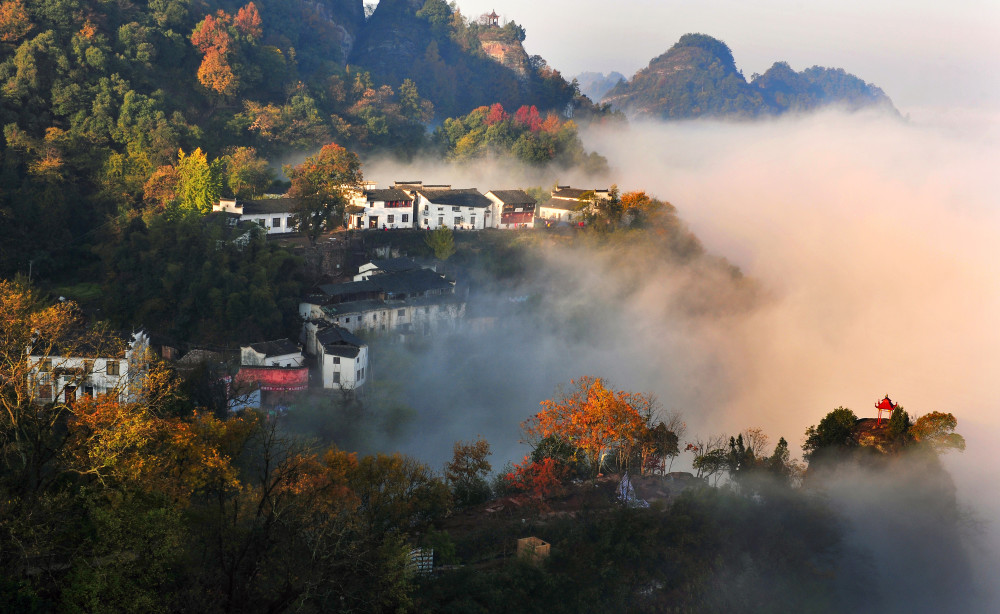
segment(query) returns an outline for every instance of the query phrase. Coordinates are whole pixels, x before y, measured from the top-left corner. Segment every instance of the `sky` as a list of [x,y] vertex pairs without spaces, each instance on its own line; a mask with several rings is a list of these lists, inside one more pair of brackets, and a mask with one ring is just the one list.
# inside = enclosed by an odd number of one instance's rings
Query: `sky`
[[538,54],[568,77],[587,71],[624,73],[627,77],[670,48],[684,33],[699,32],[724,40],[732,50],[738,67],[747,77],[766,70],[776,61],[787,61],[797,71],[816,65],[843,69],[882,88],[904,115],[918,117],[970,113],[1000,106],[1000,3],[993,0],[958,0],[946,3],[923,0],[759,0],[751,3],[744,0],[617,0],[551,0],[543,3],[532,0],[458,0],[459,9],[469,18],[495,10],[505,20],[513,20],[527,28],[525,47],[529,54]]

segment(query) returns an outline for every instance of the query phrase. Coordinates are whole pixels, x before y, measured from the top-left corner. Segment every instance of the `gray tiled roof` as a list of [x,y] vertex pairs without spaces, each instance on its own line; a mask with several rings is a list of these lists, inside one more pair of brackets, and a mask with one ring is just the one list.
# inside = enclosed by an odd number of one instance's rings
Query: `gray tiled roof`
[[366,293],[384,293],[390,295],[411,295],[453,289],[453,284],[438,273],[427,269],[416,269],[412,270],[387,273],[373,276],[369,279],[338,284],[329,284],[320,286],[320,290],[329,297],[344,297]]
[[557,190],[552,193],[552,198],[575,199],[579,199],[584,194],[593,190],[570,188],[562,188]]
[[256,200],[238,201],[238,204],[243,206],[243,214],[247,215],[260,214],[291,213],[297,209],[301,201],[300,199],[288,198],[276,198],[272,199],[264,199]]
[[492,190],[490,193],[496,197],[505,205],[532,205],[536,204],[536,200],[522,190]]
[[433,190],[421,189],[417,191],[433,204],[449,206],[459,206],[484,208],[492,205],[492,201],[472,187],[467,189],[439,190]]
[[368,202],[385,201],[412,201],[412,197],[402,190],[393,188],[387,189],[375,189],[365,191],[365,196]]
[[286,338],[277,340],[250,344],[250,348],[257,352],[265,355],[265,357],[299,353],[300,349],[297,344]]

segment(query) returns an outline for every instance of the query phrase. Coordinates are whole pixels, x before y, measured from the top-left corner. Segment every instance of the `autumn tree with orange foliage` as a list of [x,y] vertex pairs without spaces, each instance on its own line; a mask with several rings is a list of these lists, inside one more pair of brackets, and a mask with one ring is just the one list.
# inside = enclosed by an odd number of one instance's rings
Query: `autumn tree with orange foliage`
[[233,61],[237,53],[240,41],[252,44],[262,35],[261,20],[256,6],[252,2],[239,9],[235,18],[221,9],[214,15],[207,15],[195,28],[191,35],[191,42],[204,56],[198,71],[199,82],[208,89],[222,95],[233,95],[241,85],[239,77],[233,69]]
[[347,202],[347,194],[352,190],[358,189],[363,179],[360,161],[357,155],[334,143],[328,143],[316,154],[307,158],[302,164],[295,166],[287,165],[282,169],[292,182],[288,196],[300,200],[296,212],[298,228],[314,244],[322,232],[337,227],[342,223]]
[[7,43],[15,43],[23,39],[32,28],[33,25],[22,1],[20,0],[7,0],[0,3],[0,41]]
[[529,441],[540,441],[547,437],[555,437],[568,442],[586,456],[596,477],[609,454],[616,453],[619,459],[619,465],[626,469],[642,444],[644,434],[650,427],[657,410],[655,399],[647,394],[616,391],[599,378],[585,376],[571,382],[572,388],[559,399],[541,401],[543,410],[521,424]]
[[568,475],[568,470],[561,462],[550,457],[546,457],[535,461],[526,456],[521,464],[514,465],[513,470],[501,476],[501,481],[505,487],[528,498],[538,509],[546,509],[545,499],[563,494],[564,490],[562,484]]

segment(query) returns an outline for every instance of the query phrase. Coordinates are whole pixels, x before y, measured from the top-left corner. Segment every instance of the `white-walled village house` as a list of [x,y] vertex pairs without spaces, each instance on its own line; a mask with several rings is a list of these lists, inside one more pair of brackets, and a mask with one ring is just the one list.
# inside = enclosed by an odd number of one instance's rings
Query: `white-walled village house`
[[605,200],[610,198],[610,193],[608,189],[589,190],[574,188],[567,186],[557,186],[557,189],[551,192],[551,199],[537,207],[538,218],[549,222],[566,222],[574,224],[582,223],[590,203],[582,198],[592,191],[596,198]]
[[366,189],[352,199],[352,202],[347,211],[348,215],[347,226],[353,229],[390,229],[415,228],[415,223],[413,205],[413,197],[402,190],[395,188],[387,189]]
[[307,353],[315,357],[320,370],[323,388],[330,389],[354,390],[364,385],[368,379],[368,345],[363,341],[342,327],[315,321],[306,321],[303,327],[303,336]]
[[141,330],[110,344],[123,348],[116,350],[92,348],[84,345],[66,344],[73,349],[63,349],[38,340],[27,350],[31,371],[29,379],[30,397],[40,402],[56,402],[71,403],[83,397],[96,398],[103,395],[111,395],[122,401],[134,401],[138,399],[150,359],[149,335]]
[[493,202],[474,188],[454,189],[439,189],[435,187],[425,186],[414,190],[414,206],[419,222],[419,228],[430,230],[445,227],[460,230],[480,230],[494,227],[493,214]]
[[516,190],[493,190],[484,195],[494,203],[492,218],[494,222],[494,227],[503,229],[532,228],[534,224],[536,201],[524,191],[515,189]]
[[340,326],[353,333],[365,332],[374,334],[401,333],[429,334],[440,329],[453,328],[465,313],[465,300],[455,294],[454,282],[429,269],[417,269],[377,274],[363,280],[320,286],[319,292],[300,302],[300,316],[306,321],[322,321]]
[[299,199],[279,197],[281,198],[266,198],[258,200],[221,199],[219,203],[213,206],[213,212],[224,212],[238,215],[241,222],[247,221],[256,223],[266,229],[269,235],[297,232],[295,213],[299,205]]
[[230,396],[242,397],[260,391],[260,402],[264,405],[272,405],[285,404],[293,394],[309,389],[309,371],[300,347],[289,339],[279,340],[255,343],[241,347],[241,364],[240,369],[233,381]]
[[300,347],[289,339],[279,339],[279,340],[255,343],[241,347],[241,365],[248,366],[283,367],[298,367],[304,365],[304,359]]
[[428,264],[421,264],[411,258],[403,257],[380,259],[373,260],[360,266],[358,274],[353,277],[353,281],[361,281],[369,279],[373,276],[388,273],[395,273],[420,269],[436,270],[436,265]]

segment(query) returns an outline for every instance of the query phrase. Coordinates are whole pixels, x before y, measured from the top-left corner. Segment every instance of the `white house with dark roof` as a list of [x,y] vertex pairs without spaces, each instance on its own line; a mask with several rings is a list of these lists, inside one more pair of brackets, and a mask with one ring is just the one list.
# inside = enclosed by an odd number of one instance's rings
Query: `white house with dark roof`
[[294,212],[298,209],[300,201],[297,199],[280,197],[282,198],[267,198],[256,200],[221,199],[219,203],[213,206],[213,212],[223,212],[238,215],[240,222],[248,221],[256,223],[266,229],[269,235],[276,234],[292,233],[297,231],[296,216]]
[[358,274],[353,277],[353,281],[359,281],[366,280],[374,276],[387,273],[395,273],[415,270],[423,268],[431,270],[435,268],[431,266],[425,266],[408,257],[397,257],[395,258],[379,259],[373,260],[360,266]]
[[53,344],[37,339],[27,350],[31,372],[28,383],[30,397],[40,402],[60,402],[69,404],[83,397],[95,398],[104,395],[111,395],[122,401],[138,400],[150,358],[149,335],[141,330],[130,335],[121,335],[117,343],[111,342],[105,347],[94,347],[86,343]]
[[608,189],[596,189],[592,190],[573,188],[569,186],[559,186],[551,192],[551,199],[537,207],[537,218],[550,222],[567,222],[572,224],[583,223],[584,216],[587,212],[591,202],[583,197],[592,192],[597,199],[605,200],[610,198],[610,193]]
[[299,346],[287,338],[273,341],[255,343],[241,347],[241,365],[248,366],[277,367],[301,367],[305,361]]
[[522,190],[491,190],[484,195],[494,203],[492,217],[495,228],[509,229],[522,228],[532,228],[534,224],[536,200]]
[[321,321],[338,325],[352,332],[429,334],[437,330],[454,328],[465,314],[465,300],[455,294],[454,282],[429,269],[415,269],[377,274],[363,280],[319,286],[319,293],[306,297],[300,304],[299,314],[306,321]]
[[413,207],[413,197],[403,190],[396,188],[387,189],[368,189],[364,190],[352,200],[352,204],[347,211],[348,216],[347,223],[348,228],[359,229],[390,229],[411,228],[415,227],[415,223]]
[[304,324],[303,335],[307,351],[311,355],[315,356],[321,373],[322,387],[329,389],[338,389],[353,390],[362,386],[368,381],[368,345],[344,328],[339,326],[309,321]]
[[426,186],[414,190],[414,205],[420,228],[432,230],[442,227],[469,230],[480,230],[494,227],[493,218],[493,202],[474,188],[456,189],[442,189]]

